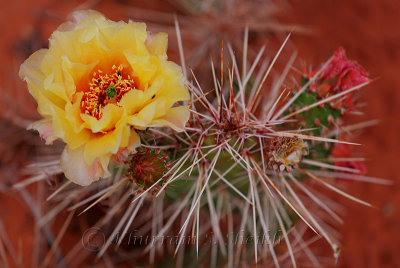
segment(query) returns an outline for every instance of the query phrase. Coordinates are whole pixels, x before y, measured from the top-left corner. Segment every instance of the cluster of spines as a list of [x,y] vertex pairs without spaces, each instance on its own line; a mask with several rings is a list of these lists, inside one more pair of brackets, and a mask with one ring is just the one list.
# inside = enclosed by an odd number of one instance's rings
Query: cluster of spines
[[[168,154],[163,152],[159,149],[153,149],[142,147],[137,148],[135,153],[130,154],[124,162],[124,164],[127,168],[127,177],[139,187],[142,191],[147,189],[152,186],[154,186],[151,192],[153,194],[158,191],[165,181],[164,175],[171,166]],[[154,185],[157,181],[158,183]]]

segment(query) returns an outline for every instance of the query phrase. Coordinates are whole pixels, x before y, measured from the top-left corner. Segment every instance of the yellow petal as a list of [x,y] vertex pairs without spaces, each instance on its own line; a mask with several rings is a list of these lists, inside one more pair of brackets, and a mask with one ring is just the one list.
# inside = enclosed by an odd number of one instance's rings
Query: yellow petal
[[124,109],[126,115],[131,115],[138,112],[143,106],[145,101],[145,97],[143,92],[139,90],[134,89],[125,94],[121,99],[119,103]]
[[87,64],[82,63],[78,62],[73,62],[67,57],[64,55],[61,57],[62,61],[63,79],[64,77],[63,83],[66,96],[67,96],[70,100],[75,93],[76,89],[76,82],[83,80],[90,80],[86,78],[88,78],[93,71],[96,65],[100,62],[96,60]]
[[149,38],[147,41],[147,46],[151,54],[162,56],[166,56],[166,54],[168,43],[168,35],[165,33],[158,33],[154,35],[149,37]]
[[175,102],[180,101],[189,100],[190,96],[188,92],[184,86],[184,80],[181,69],[179,66],[174,63],[169,61],[161,60],[159,69],[160,73],[155,74],[162,77],[164,82],[162,87],[158,94],[160,98],[165,98],[167,107],[171,107]]
[[146,101],[150,99],[154,100],[159,98],[159,94],[158,93],[162,88],[164,83],[164,79],[160,76],[156,76],[158,77],[155,77],[150,86],[144,93]]
[[139,112],[143,108],[147,106],[150,103],[159,99],[157,93],[160,89],[162,85],[163,81],[161,78],[156,78],[150,87],[144,92],[135,89],[130,91],[123,96],[119,103],[120,106],[123,107],[126,115],[133,115]]
[[43,59],[48,51],[47,49],[41,49],[33,54],[21,65],[19,74],[22,79],[27,82],[29,92],[38,102],[38,110],[41,115],[46,116],[51,115],[51,106],[56,105],[62,108],[64,104],[65,106],[65,101],[60,97],[48,90],[43,90],[44,88],[45,81],[49,81],[53,77],[48,78],[41,70],[40,66]]
[[60,25],[57,29],[57,31],[69,31],[74,30],[79,24],[81,27],[86,23],[91,23],[93,19],[99,18],[103,18],[105,16],[104,15],[97,11],[93,10],[77,10],[79,11],[74,11],[69,17],[68,21]]
[[139,113],[136,114],[129,117],[127,122],[137,128],[144,128],[150,125],[154,118],[160,117],[164,115],[166,111],[165,106],[165,102],[162,98],[152,102],[141,109]]
[[134,77],[136,77],[139,82],[139,89],[145,92],[151,83],[156,72],[158,68],[159,63],[159,59],[155,56],[147,56],[143,57],[141,56],[135,55],[129,52],[125,52],[124,54],[132,69]]
[[89,130],[85,129],[78,133],[75,132],[73,127],[68,120],[65,120],[66,116],[65,111],[56,107],[52,107],[52,120],[54,132],[54,135],[64,140],[68,145],[71,150],[75,149],[81,146],[86,143],[90,139],[91,139],[93,134]]
[[126,44],[126,49],[130,51],[136,55],[143,57],[149,55],[148,51],[145,45],[145,42],[147,38],[146,24],[142,23],[134,22],[130,21],[125,25],[120,30],[116,36],[114,36],[115,40],[114,41],[115,44]]
[[129,126],[125,123],[121,123],[115,129],[105,134],[92,134],[91,139],[86,142],[85,146],[84,155],[86,163],[91,164],[97,158],[107,154],[116,154],[120,147],[127,147],[129,140],[131,131]]
[[81,113],[80,116],[85,123],[87,123],[89,129],[94,133],[102,132],[106,132],[111,130],[114,129],[118,121],[120,121],[123,113],[123,108],[111,103],[112,104],[107,104],[103,110],[103,116],[99,119],[96,118],[87,114],[85,114]]
[[75,87],[73,81],[69,83],[70,84],[66,86],[64,83],[60,82],[56,82],[54,78],[55,77],[55,73],[54,72],[49,75],[46,78],[43,83],[43,88],[42,93],[46,95],[52,94],[65,101],[68,101],[67,93],[66,91],[68,87],[72,87],[74,88],[69,90],[75,90]]
[[28,89],[31,95],[36,99],[41,88],[46,77],[40,68],[41,63],[43,59],[48,51],[48,49],[40,49],[34,53],[22,64],[20,68],[19,73],[20,78],[27,82],[29,81]]
[[72,103],[68,101],[65,107],[65,112],[66,116],[65,117],[69,122],[69,123],[72,127],[75,133],[79,133],[88,125],[82,120],[81,115],[81,110],[80,105],[83,94],[82,92],[77,92],[73,98]]
[[190,112],[187,106],[178,106],[180,107],[175,107],[168,109],[167,113],[162,117],[154,120],[151,123],[152,126],[170,127],[176,131],[183,131],[187,122],[188,121],[190,116]]

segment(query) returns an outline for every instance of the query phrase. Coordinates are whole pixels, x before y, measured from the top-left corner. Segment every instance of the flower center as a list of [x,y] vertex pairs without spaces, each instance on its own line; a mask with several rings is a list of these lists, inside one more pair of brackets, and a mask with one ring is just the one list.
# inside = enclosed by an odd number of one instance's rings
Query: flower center
[[110,103],[118,104],[124,94],[135,88],[135,82],[128,73],[127,75],[122,64],[118,66],[113,65],[110,74],[104,74],[102,70],[99,69],[98,71],[93,73],[92,81],[89,84],[89,89],[83,92],[83,96],[81,102],[81,112],[90,115],[99,119],[103,116],[103,110],[106,105]]
[[278,137],[271,140],[270,144],[270,148],[268,154],[268,167],[274,170],[281,171],[281,172],[285,170],[289,172],[302,160],[303,156],[308,154],[306,142],[305,144],[302,139],[295,137]]

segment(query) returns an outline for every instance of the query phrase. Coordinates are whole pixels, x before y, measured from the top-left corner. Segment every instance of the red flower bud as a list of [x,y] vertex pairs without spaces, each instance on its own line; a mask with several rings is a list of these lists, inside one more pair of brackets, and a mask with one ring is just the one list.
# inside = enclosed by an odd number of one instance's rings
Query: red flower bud
[[[321,98],[325,98],[339,93],[366,82],[371,81],[365,69],[355,62],[348,59],[345,54],[345,50],[341,47],[339,47],[334,54],[333,58],[329,64],[321,73],[314,84],[310,86],[317,94]],[[346,108],[347,110],[351,108],[352,104],[352,94],[350,93],[330,102],[331,107],[337,109]]]

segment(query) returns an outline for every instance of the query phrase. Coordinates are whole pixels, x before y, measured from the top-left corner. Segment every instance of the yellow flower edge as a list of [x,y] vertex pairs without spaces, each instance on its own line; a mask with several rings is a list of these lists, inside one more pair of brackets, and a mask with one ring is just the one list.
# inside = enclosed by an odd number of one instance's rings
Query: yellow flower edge
[[92,10],[74,12],[69,21],[61,25],[49,38],[49,49],[42,49],[34,53],[20,66],[20,77],[27,82],[29,93],[37,100],[39,114],[45,118],[34,123],[28,128],[37,130],[46,143],[50,144],[57,139],[61,139],[67,144],[61,156],[61,167],[68,179],[80,185],[88,185],[100,178],[108,175],[108,166],[112,157],[127,152],[133,152],[136,147],[140,145],[140,138],[135,130],[142,130],[148,127],[168,127],[181,132],[189,118],[189,109],[185,106],[176,106],[177,102],[189,100],[189,94],[184,86],[184,80],[181,68],[173,62],[167,60],[167,33],[151,34],[147,32],[145,23],[115,21],[105,18],[103,14]]

